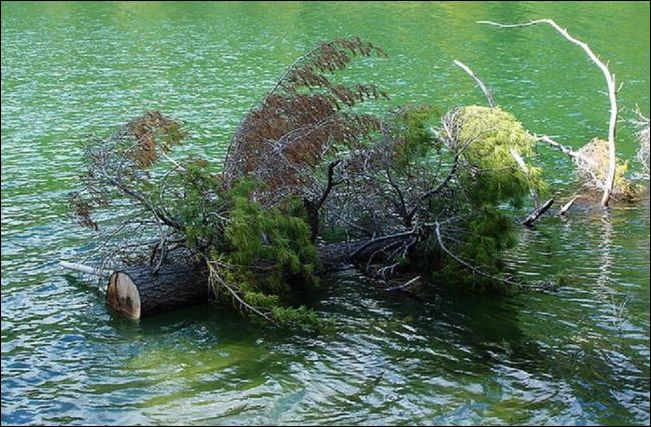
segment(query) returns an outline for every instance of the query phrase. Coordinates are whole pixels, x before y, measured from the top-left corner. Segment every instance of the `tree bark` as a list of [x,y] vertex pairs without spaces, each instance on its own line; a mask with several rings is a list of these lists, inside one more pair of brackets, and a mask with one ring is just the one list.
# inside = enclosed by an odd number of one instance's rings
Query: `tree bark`
[[[203,264],[184,265],[180,264],[163,264],[154,275],[149,265],[135,265],[110,273],[106,295],[107,304],[117,312],[131,319],[138,319],[209,301],[213,297],[209,284],[209,273]],[[324,245],[318,248],[322,268],[326,270],[334,270],[350,264],[356,259],[363,259],[387,243],[410,237],[408,235],[397,234],[388,238],[380,238]]]
[[134,265],[111,274],[106,294],[106,301],[111,308],[127,317],[134,319],[139,319],[175,309],[208,301],[211,296],[206,268],[200,264],[191,265],[169,264],[162,265],[156,274],[152,274],[151,268],[146,265]]
[[[190,265],[176,264],[165,264],[154,274],[148,265],[134,265],[121,270],[115,271],[110,275],[106,292],[106,302],[111,308],[129,318],[136,319],[151,316],[178,308],[185,307],[209,301],[212,295],[208,281],[208,270],[201,264]],[[352,263],[356,257],[361,259],[371,253],[380,245],[386,244],[387,240],[372,239],[330,244],[321,246],[319,252],[322,268],[330,271]],[[400,239],[404,236],[396,236],[391,239]]]

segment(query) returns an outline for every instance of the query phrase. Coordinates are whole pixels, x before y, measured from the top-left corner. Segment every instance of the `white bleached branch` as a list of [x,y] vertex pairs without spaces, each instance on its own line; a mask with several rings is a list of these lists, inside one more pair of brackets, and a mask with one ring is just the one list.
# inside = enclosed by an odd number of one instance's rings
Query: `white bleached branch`
[[609,201],[613,190],[616,170],[616,149],[615,142],[618,111],[616,95],[617,91],[615,80],[615,75],[610,72],[607,65],[602,61],[596,55],[587,44],[571,36],[566,29],[561,28],[555,21],[548,19],[539,19],[530,21],[525,23],[511,24],[503,24],[490,21],[478,21],[479,24],[486,24],[504,28],[514,28],[532,26],[538,24],[545,24],[549,25],[570,42],[582,48],[593,62],[597,65],[604,75],[607,85],[610,102],[610,116],[608,137],[609,155],[609,167],[607,176],[604,187],[604,191],[601,203],[604,207],[608,206]]

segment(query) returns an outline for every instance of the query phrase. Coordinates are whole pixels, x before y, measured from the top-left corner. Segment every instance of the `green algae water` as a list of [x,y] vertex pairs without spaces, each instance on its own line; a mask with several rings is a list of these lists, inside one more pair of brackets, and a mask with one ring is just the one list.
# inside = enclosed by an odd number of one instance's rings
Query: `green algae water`
[[[235,127],[249,107],[267,91],[285,67],[320,40],[357,35],[384,48],[390,56],[348,71],[384,87],[396,103],[427,102],[443,108],[485,101],[471,79],[451,63],[455,58],[469,65],[493,89],[497,102],[535,132],[550,134],[573,148],[607,132],[608,106],[603,76],[581,51],[547,27],[507,30],[477,25],[476,20],[515,22],[551,17],[608,61],[622,86],[619,97],[623,115],[617,144],[621,158],[632,160],[637,146],[629,123],[636,105],[649,114],[649,2],[369,3],[161,3],[2,3],[2,19],[2,266],[2,424],[572,424],[650,424],[649,198],[603,211],[590,203],[578,203],[566,219],[547,216],[532,230],[524,230],[507,263],[535,281],[569,275],[558,292],[495,296],[463,293],[437,283],[427,301],[379,293],[353,270],[332,276],[314,308],[337,319],[333,333],[311,336],[250,324],[228,310],[207,304],[134,323],[111,313],[87,281],[58,269],[59,259],[80,259],[94,244],[92,237],[66,218],[66,193],[75,187],[85,137],[90,134],[104,134],[146,110],[156,109],[185,121],[193,136],[180,155],[196,153],[219,162]],[[543,150],[547,176],[556,194],[573,195],[572,165],[560,154]]]

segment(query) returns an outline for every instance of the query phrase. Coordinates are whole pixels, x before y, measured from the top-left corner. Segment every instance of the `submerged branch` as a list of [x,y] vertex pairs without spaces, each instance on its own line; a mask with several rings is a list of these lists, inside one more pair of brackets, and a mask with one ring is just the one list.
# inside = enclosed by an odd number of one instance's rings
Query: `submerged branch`
[[541,216],[553,205],[554,201],[553,199],[546,200],[546,202],[539,206],[524,219],[521,224],[529,227],[532,226],[535,221]]
[[506,278],[499,277],[486,273],[462,259],[450,251],[444,243],[441,234],[440,223],[436,222],[435,225],[435,233],[439,246],[444,253],[460,264],[467,268],[475,274],[489,279],[493,281],[517,288],[535,290],[548,290],[553,288],[551,284],[533,285],[520,283]]
[[65,261],[60,261],[59,265],[63,268],[91,275],[102,277],[106,277],[110,276],[112,272],[110,271],[97,268],[91,266],[78,263],[74,263]]
[[566,214],[580,196],[576,196],[572,197],[567,203],[562,206],[558,213],[559,216],[562,216]]

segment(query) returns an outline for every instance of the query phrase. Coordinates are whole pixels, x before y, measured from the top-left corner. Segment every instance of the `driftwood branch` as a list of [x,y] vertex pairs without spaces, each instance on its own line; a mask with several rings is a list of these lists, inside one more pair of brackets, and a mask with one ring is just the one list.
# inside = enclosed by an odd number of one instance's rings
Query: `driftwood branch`
[[406,289],[421,279],[421,276],[416,276],[403,284],[399,285],[386,289],[387,292],[390,292],[401,291]]
[[504,28],[514,28],[532,26],[538,24],[548,24],[566,39],[570,42],[582,48],[591,60],[599,67],[605,78],[607,85],[610,102],[610,115],[608,136],[609,156],[609,168],[604,187],[604,191],[601,202],[604,207],[608,206],[609,201],[612,193],[615,179],[616,167],[616,151],[615,142],[618,111],[616,93],[617,95],[617,89],[615,81],[615,75],[610,72],[606,64],[598,58],[587,44],[571,36],[566,29],[561,28],[555,21],[548,19],[541,19],[517,24],[503,24],[490,21],[478,21],[479,24],[486,24]]
[[562,206],[558,213],[559,216],[562,216],[566,214],[572,206],[574,203],[580,196],[577,195],[570,199],[567,203]]
[[484,94],[490,107],[494,107],[496,106],[492,92],[488,88],[476,74],[467,66],[461,62],[455,59],[453,63],[463,70],[474,79]]
[[544,142],[549,145],[559,150],[570,157],[575,158],[581,157],[581,154],[571,148],[561,144],[546,135],[536,135],[536,140],[539,141]]
[[62,268],[83,273],[101,277],[109,277],[112,272],[105,270],[82,264],[63,261],[62,260],[59,264]]
[[553,205],[554,201],[553,199],[549,199],[543,204],[538,207],[533,211],[523,220],[521,224],[527,226],[532,226],[535,221],[541,216]]
[[602,180],[598,178],[596,173],[591,166],[593,162],[590,158],[586,157],[581,151],[576,151],[569,147],[559,143],[546,135],[536,135],[537,142],[538,141],[544,142],[554,148],[559,150],[573,159],[573,160],[581,169],[583,173],[591,177],[593,185],[599,188],[603,188],[604,184]]

